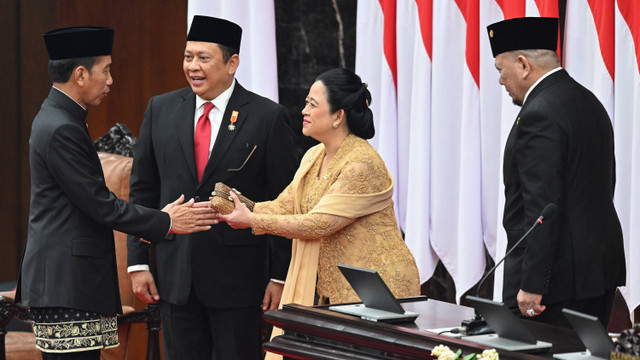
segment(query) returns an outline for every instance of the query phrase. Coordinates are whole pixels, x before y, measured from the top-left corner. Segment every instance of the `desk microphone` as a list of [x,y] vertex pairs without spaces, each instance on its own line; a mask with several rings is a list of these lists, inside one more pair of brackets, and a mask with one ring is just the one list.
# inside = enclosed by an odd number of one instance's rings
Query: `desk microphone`
[[[529,234],[530,232],[545,220],[551,219],[557,211],[557,205],[554,203],[548,203],[543,209],[540,216],[536,220],[532,226],[528,230],[506,253],[502,259],[497,263],[483,276],[478,284],[476,292],[476,296],[479,296],[480,289],[484,282],[511,253]],[[466,335],[475,335],[493,332],[488,326],[482,316],[476,312],[473,319],[463,320],[461,325],[466,329]]]

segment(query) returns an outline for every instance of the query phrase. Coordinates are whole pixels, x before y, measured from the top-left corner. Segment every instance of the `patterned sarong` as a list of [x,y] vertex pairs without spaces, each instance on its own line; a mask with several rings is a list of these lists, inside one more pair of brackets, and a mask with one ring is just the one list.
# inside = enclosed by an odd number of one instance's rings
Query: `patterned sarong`
[[33,328],[36,338],[36,347],[43,352],[56,353],[75,352],[114,347],[119,345],[117,321],[116,316],[107,316],[87,311],[64,308],[31,308],[30,313],[34,321]]

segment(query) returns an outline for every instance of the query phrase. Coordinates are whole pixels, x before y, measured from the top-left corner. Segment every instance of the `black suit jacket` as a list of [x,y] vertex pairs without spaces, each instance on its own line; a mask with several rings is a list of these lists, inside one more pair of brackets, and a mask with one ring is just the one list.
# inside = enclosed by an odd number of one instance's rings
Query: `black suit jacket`
[[168,214],[155,210],[132,205],[116,197],[106,186],[102,168],[85,123],[86,111],[70,98],[53,87],[33,122],[30,140],[31,196],[28,235],[16,297],[23,305],[37,307],[62,307],[86,310],[106,314],[122,313],[120,301],[113,234],[113,229],[153,239],[163,239],[170,227],[170,218]]
[[611,122],[605,109],[593,94],[570,77],[566,71],[560,70],[544,79],[532,90],[522,108],[507,140],[504,156],[505,210],[503,223],[508,236],[508,249],[512,246],[534,222],[544,207],[552,201],[558,205],[558,213],[533,231],[520,248],[515,250],[505,263],[504,301],[515,307],[517,292],[521,289],[529,292],[543,294],[542,304],[602,295],[604,291],[625,284],[625,261],[621,226],[613,202],[615,179],[614,142]]
[[[158,208],[184,194],[187,199],[197,197],[202,201],[208,200],[216,182],[222,182],[237,189],[254,201],[273,200],[291,180],[299,162],[294,146],[294,135],[290,125],[286,109],[282,106],[246,90],[237,82],[222,120],[217,138],[201,181],[197,180],[193,146],[195,101],[196,97],[191,88],[185,88],[150,98],[135,153],[131,179],[130,202]],[[261,304],[268,278],[285,279],[291,255],[291,240],[271,236],[254,236],[250,229],[234,230],[225,223],[216,225],[209,231],[188,235],[171,236],[156,246],[155,255],[157,272],[156,280],[162,300],[177,304],[185,304],[192,285],[201,304],[212,307],[225,308],[254,306]],[[148,246],[131,236],[128,240],[128,265],[149,264]],[[228,129],[232,111],[239,111],[234,132]]]

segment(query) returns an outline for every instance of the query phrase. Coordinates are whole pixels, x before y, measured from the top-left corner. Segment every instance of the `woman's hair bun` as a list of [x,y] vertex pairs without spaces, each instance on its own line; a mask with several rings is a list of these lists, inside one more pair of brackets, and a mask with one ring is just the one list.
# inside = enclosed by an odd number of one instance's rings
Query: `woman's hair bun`
[[325,88],[327,98],[331,114],[341,109],[345,110],[348,128],[354,134],[364,139],[369,139],[373,137],[375,133],[373,118],[373,114],[369,107],[372,100],[367,84],[362,82],[360,77],[352,71],[342,68],[337,68],[325,72],[319,75],[315,80],[322,82]]

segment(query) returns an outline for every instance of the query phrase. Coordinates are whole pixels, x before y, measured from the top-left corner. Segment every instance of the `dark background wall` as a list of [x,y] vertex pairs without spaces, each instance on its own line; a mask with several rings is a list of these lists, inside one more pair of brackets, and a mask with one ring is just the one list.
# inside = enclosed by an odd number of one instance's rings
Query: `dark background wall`
[[[51,85],[47,71],[47,55],[41,34],[56,28],[81,25],[110,26],[116,28],[112,72],[114,83],[108,96],[100,106],[90,109],[87,121],[91,135],[95,139],[107,132],[115,123],[125,123],[136,137],[150,96],[186,86],[181,66],[187,26],[187,0],[174,0],[160,3],[156,0],[0,0],[0,109],[0,228],[2,232],[0,243],[0,282],[12,282],[17,279],[19,264],[27,234],[28,213],[30,196],[29,181],[28,146],[31,123]],[[318,74],[333,67],[344,66],[353,70],[355,61],[355,34],[356,0],[276,0],[277,44],[280,102],[290,110],[294,126],[301,130],[300,112],[309,87]],[[298,142],[300,152],[314,142],[301,136]]]

